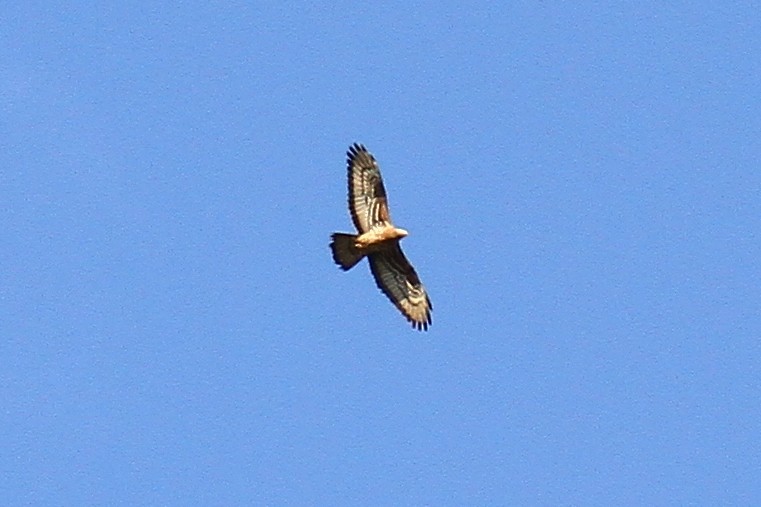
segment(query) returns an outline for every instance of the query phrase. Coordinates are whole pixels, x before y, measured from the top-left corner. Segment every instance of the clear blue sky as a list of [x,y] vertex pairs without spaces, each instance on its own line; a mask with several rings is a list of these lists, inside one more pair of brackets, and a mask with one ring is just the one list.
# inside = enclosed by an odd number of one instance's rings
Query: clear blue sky
[[[15,2],[5,6],[0,34],[0,495],[5,505],[760,505],[761,501],[761,13],[752,3],[649,2],[613,7],[593,2],[446,3],[320,4],[265,2],[99,5]],[[411,234],[402,242],[435,303],[431,331],[414,332],[376,288],[365,263],[345,274],[332,265],[328,234],[352,228],[346,207],[345,150],[354,141],[365,143],[381,163],[394,220]]]

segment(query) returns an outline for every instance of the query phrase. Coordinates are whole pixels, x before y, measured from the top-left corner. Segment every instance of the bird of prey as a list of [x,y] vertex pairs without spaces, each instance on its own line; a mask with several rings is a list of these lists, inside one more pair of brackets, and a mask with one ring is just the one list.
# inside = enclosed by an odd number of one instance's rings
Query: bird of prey
[[417,330],[427,330],[431,322],[432,305],[427,293],[416,272],[401,250],[400,240],[408,235],[408,231],[394,226],[389,215],[387,198],[379,167],[374,157],[363,145],[354,143],[347,152],[348,178],[348,207],[358,234],[334,233],[330,245],[334,262],[346,272],[366,256],[377,286]]

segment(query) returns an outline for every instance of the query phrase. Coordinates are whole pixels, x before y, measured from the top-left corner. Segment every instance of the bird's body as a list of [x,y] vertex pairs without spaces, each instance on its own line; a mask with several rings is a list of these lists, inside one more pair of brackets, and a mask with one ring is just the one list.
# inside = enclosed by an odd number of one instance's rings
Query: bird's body
[[386,194],[378,166],[373,156],[361,145],[354,143],[347,153],[349,193],[349,210],[359,234],[336,233],[332,235],[331,249],[334,261],[344,270],[349,270],[366,256],[377,285],[414,327],[425,331],[431,323],[431,302],[414,269],[404,255],[399,244],[400,240],[408,235],[407,231],[394,226],[389,216]]
[[357,236],[354,243],[356,247],[367,251],[367,253],[385,248],[391,242],[397,242],[402,238],[409,234],[404,230],[390,225],[385,227],[378,227]]

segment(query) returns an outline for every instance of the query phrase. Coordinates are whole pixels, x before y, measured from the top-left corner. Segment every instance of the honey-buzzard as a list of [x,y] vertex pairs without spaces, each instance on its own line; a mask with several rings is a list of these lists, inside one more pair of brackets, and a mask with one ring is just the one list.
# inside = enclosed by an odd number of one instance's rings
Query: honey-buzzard
[[401,250],[400,240],[408,235],[407,231],[395,227],[390,219],[386,193],[377,162],[363,145],[355,143],[347,151],[348,179],[348,202],[350,214],[359,234],[333,233],[330,246],[335,263],[346,272],[364,258],[368,258],[371,271],[378,287],[417,330],[427,330],[431,322],[432,305],[427,293],[416,272]]

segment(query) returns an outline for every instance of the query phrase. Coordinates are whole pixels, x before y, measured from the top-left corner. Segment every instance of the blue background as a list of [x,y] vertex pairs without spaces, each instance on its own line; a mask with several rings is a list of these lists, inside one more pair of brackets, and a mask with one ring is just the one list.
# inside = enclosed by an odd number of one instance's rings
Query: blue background
[[[761,14],[753,3],[643,2],[627,6],[593,2],[494,3],[390,2],[383,5],[259,2],[100,5],[18,2],[5,5],[0,35],[0,495],[6,505],[423,505],[761,505],[761,275],[761,29]],[[381,162],[394,222],[412,233],[402,242],[434,302],[433,326],[428,333],[414,332],[375,287],[365,263],[346,274],[334,267],[327,247],[331,231],[352,230],[346,206],[345,151],[354,140],[366,144]]]

